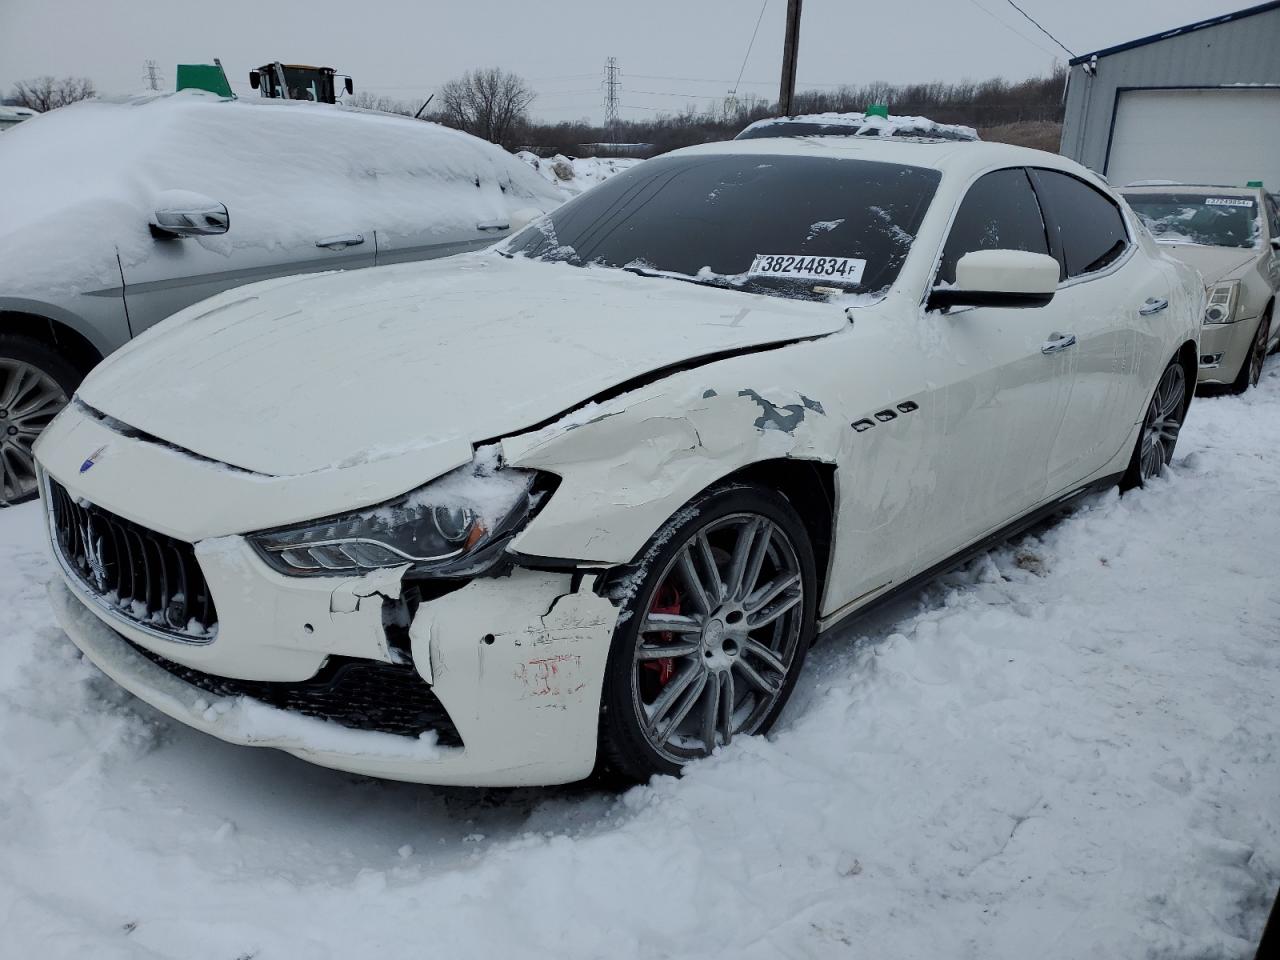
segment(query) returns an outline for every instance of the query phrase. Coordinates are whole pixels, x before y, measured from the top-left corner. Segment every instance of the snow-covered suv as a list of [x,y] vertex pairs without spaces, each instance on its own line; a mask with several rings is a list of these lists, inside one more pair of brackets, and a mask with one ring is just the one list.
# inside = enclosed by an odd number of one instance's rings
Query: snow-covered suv
[[0,183],[7,185],[0,218],[0,506],[36,495],[32,443],[93,364],[163,318],[223,290],[268,277],[439,257],[488,245],[563,200],[562,194],[502,149],[460,132],[399,116],[296,101],[235,100],[191,91],[116,101],[86,101],[36,117],[5,133],[0,149]]

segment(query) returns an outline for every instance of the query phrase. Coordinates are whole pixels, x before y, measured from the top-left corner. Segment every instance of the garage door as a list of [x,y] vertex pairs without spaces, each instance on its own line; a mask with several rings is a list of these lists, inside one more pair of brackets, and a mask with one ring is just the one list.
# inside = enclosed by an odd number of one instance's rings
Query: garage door
[[1123,185],[1137,180],[1162,179],[1193,183],[1243,185],[1251,180],[1263,180],[1271,191],[1280,190],[1280,89],[1219,88],[1215,89],[1126,91],[1119,94],[1106,173],[1112,184]]

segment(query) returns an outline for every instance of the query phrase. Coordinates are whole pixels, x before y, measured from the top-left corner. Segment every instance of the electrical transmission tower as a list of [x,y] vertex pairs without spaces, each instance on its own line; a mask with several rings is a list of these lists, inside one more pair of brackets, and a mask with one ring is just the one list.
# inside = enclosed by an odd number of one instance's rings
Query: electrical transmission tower
[[618,96],[620,85],[620,69],[617,62],[617,57],[607,57],[602,84],[604,88],[605,127],[612,139],[618,122]]
[[144,78],[147,83],[149,89],[155,91],[159,91],[159,82],[160,80],[157,61],[151,59],[147,59],[144,64],[146,72]]

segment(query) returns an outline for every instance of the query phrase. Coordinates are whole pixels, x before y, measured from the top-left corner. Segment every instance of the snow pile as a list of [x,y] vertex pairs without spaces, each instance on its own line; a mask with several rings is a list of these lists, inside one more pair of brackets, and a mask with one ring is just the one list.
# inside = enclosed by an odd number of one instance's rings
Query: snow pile
[[148,227],[157,199],[174,190],[206,195],[228,207],[231,227],[228,234],[181,241],[213,251],[232,268],[314,258],[317,238],[377,230],[379,246],[420,245],[436,234],[442,242],[476,235],[477,218],[506,219],[515,208],[552,209],[564,198],[499,147],[442,126],[383,113],[294,101],[253,99],[230,101],[197,90],[174,94],[81,102],[28,120],[6,132],[0,156],[0,183],[23,185],[6,193],[0,227],[0,285],[6,291],[120,287],[120,278],[160,253]]
[[885,117],[854,112],[846,113],[828,112],[824,113],[765,119],[753,123],[744,129],[735,139],[750,139],[763,136],[821,135],[832,136],[875,136],[909,138],[937,138],[953,140],[979,140],[978,134],[974,128],[962,125],[938,123],[927,118],[914,116],[893,116]]
[[0,645],[0,918],[7,956],[47,958],[398,958],[585,957],[980,957],[986,960],[1250,956],[1280,877],[1280,612],[1273,573],[1280,565],[1280,365],[1269,364],[1260,389],[1242,397],[1196,401],[1170,477],[1122,499],[1112,493],[1086,500],[1067,521],[993,552],[816,650],[774,737],[742,739],[680,780],[663,779],[618,798],[583,787],[541,791],[444,790],[376,782],[323,770],[271,751],[233,747],[187,730],[125,695],[84,662],[51,622],[42,583],[51,573],[35,504],[0,512]]
[[515,155],[545,180],[560,190],[568,197],[575,196],[642,161],[634,158],[599,157],[571,158],[558,154],[551,158],[540,158],[530,151],[520,151]]

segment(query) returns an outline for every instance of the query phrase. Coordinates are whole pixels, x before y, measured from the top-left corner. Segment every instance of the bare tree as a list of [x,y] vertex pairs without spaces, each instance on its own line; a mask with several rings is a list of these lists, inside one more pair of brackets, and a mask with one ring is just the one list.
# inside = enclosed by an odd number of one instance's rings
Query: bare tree
[[44,112],[81,100],[88,99],[96,96],[96,90],[92,81],[86,78],[69,77],[57,78],[48,75],[29,80],[15,83],[11,96],[19,105]]
[[351,96],[344,98],[343,103],[348,106],[409,116],[413,116],[416,111],[416,106],[406,101],[373,94],[363,90]]
[[516,134],[525,121],[528,109],[536,95],[519,76],[496,67],[466,72],[460,79],[450,80],[441,90],[440,118],[447,124],[506,147],[513,146]]

